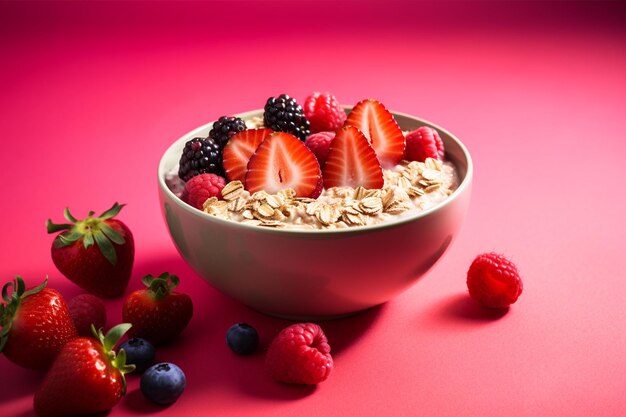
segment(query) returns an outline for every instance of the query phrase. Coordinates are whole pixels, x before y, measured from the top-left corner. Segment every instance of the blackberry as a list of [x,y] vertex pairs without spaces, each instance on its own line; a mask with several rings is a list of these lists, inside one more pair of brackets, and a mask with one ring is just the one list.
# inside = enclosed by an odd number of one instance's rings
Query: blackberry
[[291,133],[302,141],[305,141],[306,137],[310,134],[310,124],[304,114],[302,107],[297,103],[295,99],[285,94],[281,94],[278,98],[270,97],[267,101],[264,108],[264,126],[275,131],[281,131]]
[[209,133],[209,138],[212,138],[222,149],[234,134],[247,129],[245,123],[241,118],[222,116],[214,123],[212,128]]
[[222,163],[222,149],[212,138],[206,138],[196,137],[186,143],[180,159],[178,176],[184,181],[188,181],[195,176],[205,173],[212,173],[224,177],[225,175]]

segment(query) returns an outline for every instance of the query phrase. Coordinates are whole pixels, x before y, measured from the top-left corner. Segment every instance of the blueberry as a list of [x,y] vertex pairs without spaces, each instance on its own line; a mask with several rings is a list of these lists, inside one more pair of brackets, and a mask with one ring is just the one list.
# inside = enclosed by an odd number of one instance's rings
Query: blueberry
[[160,363],[154,365],[145,371],[140,380],[140,389],[144,396],[149,400],[155,403],[165,405],[173,403],[180,397],[186,386],[186,378],[182,370],[176,365],[172,363]]
[[154,361],[156,351],[153,345],[145,339],[137,338],[131,338],[121,344],[118,350],[124,349],[126,356],[126,364],[135,364],[136,368],[135,372],[141,373],[146,370]]
[[253,353],[257,348],[259,344],[259,337],[257,332],[253,327],[246,323],[237,323],[229,328],[226,336],[226,340],[229,347],[233,352],[239,355],[248,355]]

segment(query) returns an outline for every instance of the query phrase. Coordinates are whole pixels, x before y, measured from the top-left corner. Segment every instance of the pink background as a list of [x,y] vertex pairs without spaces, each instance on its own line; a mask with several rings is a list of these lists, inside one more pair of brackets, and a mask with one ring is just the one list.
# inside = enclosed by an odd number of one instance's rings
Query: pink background
[[[128,204],[119,217],[135,232],[137,255],[130,289],[136,289],[143,274],[170,271],[182,276],[181,290],[191,294],[197,310],[189,327],[176,343],[160,350],[157,358],[178,363],[187,374],[188,388],[177,403],[166,409],[147,404],[138,390],[138,377],[129,376],[129,393],[109,415],[285,415],[564,416],[626,416],[626,288],[624,162],[626,155],[626,7],[623,1],[575,2],[412,2],[390,1],[380,2],[280,2],[0,3],[0,131],[3,147],[0,164],[5,167],[0,240],[0,276],[3,283],[20,273],[31,285],[50,275],[50,284],[69,298],[81,291],[58,274],[48,255],[52,239],[43,226],[48,216],[59,222],[66,205],[78,216],[108,208],[115,200]],[[415,286],[387,304],[348,319],[322,323],[333,349],[336,367],[328,381],[313,389],[274,384],[264,372],[263,351],[249,358],[237,358],[224,344],[225,331],[234,322],[247,321],[260,330],[263,348],[289,322],[260,315],[208,287],[182,262],[169,238],[157,204],[156,165],[167,145],[189,130],[218,117],[261,107],[268,96],[286,92],[301,100],[314,90],[331,91],[346,105],[374,96],[393,109],[426,118],[454,132],[470,148],[476,168],[472,203],[464,228],[444,258]],[[492,250],[504,253],[518,264],[526,286],[520,300],[504,315],[494,315],[475,306],[466,296],[465,273],[475,254]],[[32,416],[32,395],[44,375],[20,369],[0,356],[0,416]],[[107,301],[110,326],[120,320],[121,299]]]

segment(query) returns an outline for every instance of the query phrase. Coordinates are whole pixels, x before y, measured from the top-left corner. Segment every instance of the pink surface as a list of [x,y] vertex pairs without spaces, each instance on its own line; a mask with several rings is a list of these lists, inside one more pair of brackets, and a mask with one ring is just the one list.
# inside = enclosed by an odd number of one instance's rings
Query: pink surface
[[[187,374],[188,388],[178,402],[167,409],[149,405],[140,395],[137,377],[129,376],[129,393],[109,415],[320,415],[557,416],[626,416],[626,318],[625,197],[626,31],[624,2],[515,2],[371,3],[355,2],[271,3],[237,1],[232,3],[0,3],[0,121],[3,149],[0,160],[7,176],[2,187],[0,276],[3,283],[20,273],[32,285],[49,273],[51,284],[69,298],[81,291],[62,277],[51,262],[44,222],[49,216],[59,221],[66,205],[77,215],[107,209],[115,200],[129,204],[119,217],[134,230],[137,256],[130,289],[138,288],[141,275],[168,270],[182,276],[181,290],[191,294],[197,309],[191,325],[176,343],[160,350],[157,359],[177,362]],[[245,320],[260,329],[263,348],[289,322],[263,316],[219,294],[193,274],[174,249],[157,206],[156,162],[169,143],[191,129],[219,116],[261,107],[268,96],[287,92],[301,100],[314,90],[331,90],[343,103],[352,104],[365,97],[377,97],[392,109],[424,117],[453,131],[469,148],[475,162],[474,198],[463,230],[445,257],[422,281],[389,303],[352,318],[323,323],[337,363],[328,381],[313,389],[276,384],[264,373],[263,352],[248,358],[235,357],[225,346],[224,335],[230,324]],[[473,305],[466,294],[465,273],[476,253],[491,250],[503,252],[516,262],[524,278],[524,294],[506,314],[495,316]],[[0,416],[32,416],[32,396],[43,374],[20,369],[0,356]],[[110,326],[120,321],[122,299],[107,301]]]

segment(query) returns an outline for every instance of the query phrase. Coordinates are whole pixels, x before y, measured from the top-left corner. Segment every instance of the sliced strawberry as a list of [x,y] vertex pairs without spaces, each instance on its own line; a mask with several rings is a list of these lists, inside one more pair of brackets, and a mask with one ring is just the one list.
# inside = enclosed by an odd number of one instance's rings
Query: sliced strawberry
[[315,155],[296,137],[286,132],[275,132],[266,137],[248,163],[248,169],[245,180],[245,188],[251,193],[262,190],[271,193],[275,193],[282,189],[293,188],[297,196],[308,197],[315,192],[321,177],[321,171]]
[[405,144],[405,140],[401,130],[390,112],[386,109],[384,105],[373,99],[366,99],[356,104],[348,116],[344,126],[351,125],[361,130],[371,143],[382,166],[386,168],[391,168],[401,161],[404,154]]
[[355,188],[359,186],[370,189],[382,188],[384,183],[381,167],[374,150],[370,145],[363,133],[353,126],[344,126],[337,131],[335,138],[331,144],[327,159],[324,168],[323,179],[325,188],[347,186]]
[[251,157],[264,139],[273,132],[271,129],[263,128],[258,129],[250,129],[242,131],[232,136],[224,148],[223,153],[223,166],[230,181],[238,180],[244,182],[247,170],[247,165]]
[[309,196],[309,198],[317,199],[321,194],[323,191],[324,186],[322,177],[321,176],[316,187],[314,191]]

